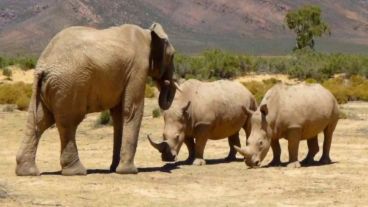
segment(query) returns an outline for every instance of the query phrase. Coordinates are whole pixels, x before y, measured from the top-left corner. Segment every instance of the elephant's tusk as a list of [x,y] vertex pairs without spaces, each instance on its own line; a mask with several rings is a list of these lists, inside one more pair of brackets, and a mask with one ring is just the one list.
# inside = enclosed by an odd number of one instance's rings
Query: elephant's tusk
[[164,80],[164,85],[169,86],[170,85],[170,81],[168,80]]

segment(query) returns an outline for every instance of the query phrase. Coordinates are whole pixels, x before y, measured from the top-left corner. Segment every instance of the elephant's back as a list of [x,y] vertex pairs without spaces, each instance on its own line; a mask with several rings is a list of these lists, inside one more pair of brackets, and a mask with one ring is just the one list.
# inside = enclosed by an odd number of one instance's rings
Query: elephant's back
[[[79,63],[83,63],[83,61],[89,61],[102,62],[101,64],[107,65],[112,62],[117,61],[124,61],[120,58],[129,57],[134,54],[137,54],[135,45],[148,41],[147,32],[138,26],[126,24],[121,26],[104,29],[97,29],[89,27],[75,26],[67,28],[61,31],[53,37],[40,56],[39,61],[40,66],[48,64],[59,65],[68,60],[78,60]],[[141,48],[142,51],[146,48]],[[145,55],[146,52],[141,52]]]

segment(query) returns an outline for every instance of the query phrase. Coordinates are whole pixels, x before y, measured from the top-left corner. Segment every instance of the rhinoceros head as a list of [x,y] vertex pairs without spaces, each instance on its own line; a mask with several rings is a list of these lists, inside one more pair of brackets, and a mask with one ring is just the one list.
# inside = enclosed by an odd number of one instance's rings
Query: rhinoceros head
[[248,112],[251,116],[252,128],[250,136],[248,137],[246,147],[241,148],[234,146],[237,151],[244,156],[246,165],[251,166],[249,167],[259,166],[267,154],[270,147],[270,141],[271,141],[269,133],[270,129],[266,119],[268,112],[267,105],[261,105],[255,112],[249,111]]
[[184,141],[187,128],[187,115],[188,109],[190,105],[190,101],[185,103],[175,103],[180,101],[175,98],[172,107],[164,112],[164,119],[165,123],[163,137],[163,141],[156,143],[148,136],[151,145],[155,148],[161,153],[161,157],[163,161],[175,161],[177,156]]

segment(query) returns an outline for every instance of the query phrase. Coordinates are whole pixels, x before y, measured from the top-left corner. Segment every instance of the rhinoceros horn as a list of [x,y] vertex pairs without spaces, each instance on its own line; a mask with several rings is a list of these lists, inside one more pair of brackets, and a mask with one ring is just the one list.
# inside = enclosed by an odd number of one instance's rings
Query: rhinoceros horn
[[250,156],[250,154],[247,148],[248,147],[243,148],[237,147],[239,146],[234,146],[235,150],[237,151],[246,158],[249,158]]
[[173,81],[174,85],[179,92],[182,92],[182,90],[178,83],[174,81],[174,83]]
[[159,143],[155,143],[148,134],[147,137],[151,145],[155,148],[160,152],[163,152],[164,151],[166,146],[167,146],[167,143],[163,141],[164,142]]

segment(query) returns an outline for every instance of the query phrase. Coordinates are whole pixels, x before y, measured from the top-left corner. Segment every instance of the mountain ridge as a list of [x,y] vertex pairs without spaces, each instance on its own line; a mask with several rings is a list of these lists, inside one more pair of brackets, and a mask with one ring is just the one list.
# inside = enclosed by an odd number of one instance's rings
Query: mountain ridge
[[[254,54],[276,55],[290,52],[295,43],[295,35],[284,25],[284,17],[287,11],[305,5],[306,1],[298,0],[293,1],[281,0],[277,1],[267,0],[188,0],[184,1],[176,0],[112,0],[108,1],[98,0],[1,0],[0,5],[0,54],[31,54],[38,55],[54,35],[65,27],[76,25],[84,25],[99,28],[104,28],[125,23],[133,23],[147,28],[153,22],[161,22],[178,51],[188,53],[195,53],[207,48],[220,48],[236,52],[244,52]],[[307,3],[319,5],[323,13],[323,19],[330,25],[333,35],[317,40],[317,49],[322,51],[339,52],[368,53],[368,0],[342,0],[328,1],[312,0]]]

